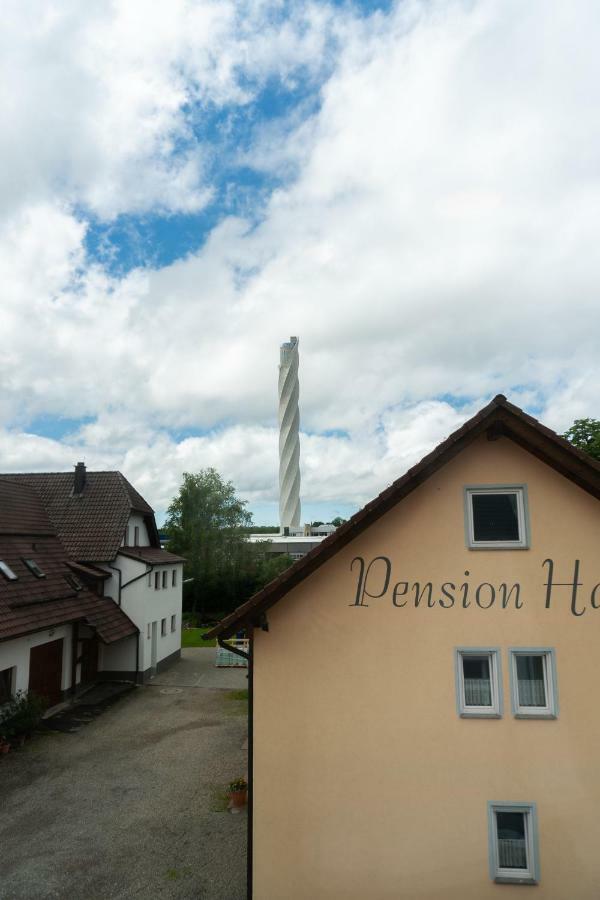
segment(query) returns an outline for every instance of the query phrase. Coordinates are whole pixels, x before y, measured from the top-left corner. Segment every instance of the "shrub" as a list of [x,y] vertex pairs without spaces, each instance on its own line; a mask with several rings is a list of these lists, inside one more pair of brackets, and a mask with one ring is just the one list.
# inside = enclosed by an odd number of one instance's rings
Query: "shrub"
[[43,700],[35,694],[22,691],[18,691],[15,696],[2,709],[0,713],[0,732],[7,737],[30,733],[39,725],[45,706]]

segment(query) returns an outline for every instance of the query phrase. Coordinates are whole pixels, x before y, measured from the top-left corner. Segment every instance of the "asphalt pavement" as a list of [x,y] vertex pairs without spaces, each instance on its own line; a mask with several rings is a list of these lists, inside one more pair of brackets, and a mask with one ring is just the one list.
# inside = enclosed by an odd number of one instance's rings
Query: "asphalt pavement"
[[247,771],[247,704],[231,694],[247,686],[245,669],[213,670],[214,649],[186,649],[180,662],[149,684],[128,693],[75,733],[45,733],[0,759],[0,900],[37,900],[45,898],[80,900],[128,900],[134,898],[176,898],[185,900],[245,900],[246,814],[233,815],[225,809],[225,784]]

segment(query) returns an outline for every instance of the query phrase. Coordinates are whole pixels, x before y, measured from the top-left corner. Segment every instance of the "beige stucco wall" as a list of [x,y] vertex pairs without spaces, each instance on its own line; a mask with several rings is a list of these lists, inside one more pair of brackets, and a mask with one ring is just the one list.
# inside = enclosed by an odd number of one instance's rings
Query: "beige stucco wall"
[[[327,898],[466,900],[524,896],[560,900],[600,899],[600,610],[590,609],[589,594],[600,578],[600,503],[507,439],[492,442],[482,439],[472,445],[282,600],[268,614],[270,630],[255,635],[254,714],[254,900],[319,900]],[[362,608],[351,607],[356,593],[356,571],[350,572],[351,561],[358,553],[366,559],[385,554],[393,563],[392,582],[520,582],[523,608],[468,608],[393,607],[390,593]],[[463,486],[467,483],[524,483],[528,486],[532,549],[521,551],[468,551],[464,541]],[[488,800],[536,802],[539,820],[541,880],[538,886],[495,885],[488,874]],[[560,712],[558,720],[515,720],[511,713],[507,647],[552,645],[556,650]],[[499,720],[462,719],[457,716],[453,651],[456,646],[501,647],[505,715]],[[571,580],[575,558],[581,560],[581,617],[572,615],[570,587],[555,588],[552,607],[545,610],[546,557],[554,559],[556,581]]]

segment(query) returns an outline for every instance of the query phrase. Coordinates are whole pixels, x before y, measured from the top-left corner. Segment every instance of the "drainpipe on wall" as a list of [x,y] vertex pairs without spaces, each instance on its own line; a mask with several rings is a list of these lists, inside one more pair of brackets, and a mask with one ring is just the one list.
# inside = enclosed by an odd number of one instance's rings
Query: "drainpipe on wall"
[[138,630],[138,637],[136,641],[136,661],[135,684],[139,684],[139,666],[140,644],[140,633]]
[[121,581],[122,577],[121,574],[121,570],[107,563],[109,569],[110,569],[118,574],[118,606],[121,607],[121,590],[122,592]]
[[[249,654],[229,644],[220,637],[217,637],[217,642],[220,647],[247,660],[248,664],[248,796],[247,835],[247,900],[252,900],[253,883],[252,866],[253,842],[253,651],[254,629],[252,625],[247,625],[249,640]],[[266,631],[266,621],[262,627]]]
[[120,592],[126,588],[126,587],[143,578],[153,571],[155,565],[151,564],[146,564],[150,566],[142,574],[135,577],[126,582],[120,586]]
[[[121,592],[128,586],[145,577],[153,571],[155,565],[147,564],[148,568],[141,574],[123,584],[119,583],[119,605],[121,605]],[[136,643],[136,661],[135,684],[139,684],[139,666],[140,644],[140,637],[141,633],[138,629],[138,637]]]

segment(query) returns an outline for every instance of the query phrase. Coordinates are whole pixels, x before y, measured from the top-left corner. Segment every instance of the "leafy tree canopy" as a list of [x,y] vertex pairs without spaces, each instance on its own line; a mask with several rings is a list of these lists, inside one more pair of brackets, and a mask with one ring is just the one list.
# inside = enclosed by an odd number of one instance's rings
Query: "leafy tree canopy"
[[347,521],[347,520],[343,518],[338,516],[339,517],[336,517],[331,520],[331,524],[335,526],[336,528],[339,527]]
[[600,420],[589,418],[575,420],[572,426],[565,432],[564,437],[577,448],[586,452],[595,459],[600,461]]
[[246,539],[253,520],[245,502],[237,497],[233,483],[224,480],[214,468],[208,468],[194,474],[185,473],[178,493],[168,508],[164,529],[168,536],[168,549],[186,558],[184,569],[184,607],[204,619],[213,619],[230,611],[242,603],[290,564],[292,559],[287,555],[273,559],[267,558],[262,543],[252,544]]

